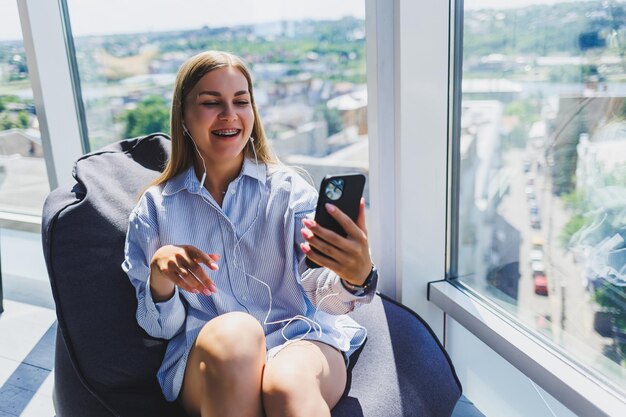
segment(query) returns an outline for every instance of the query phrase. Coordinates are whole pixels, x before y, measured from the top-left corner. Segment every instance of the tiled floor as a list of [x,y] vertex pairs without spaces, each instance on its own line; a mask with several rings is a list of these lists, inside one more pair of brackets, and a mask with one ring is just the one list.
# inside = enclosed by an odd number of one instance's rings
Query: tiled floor
[[56,318],[54,310],[4,299],[4,311],[0,316],[0,417],[51,417],[55,416],[52,400],[54,349],[54,342],[56,331]]

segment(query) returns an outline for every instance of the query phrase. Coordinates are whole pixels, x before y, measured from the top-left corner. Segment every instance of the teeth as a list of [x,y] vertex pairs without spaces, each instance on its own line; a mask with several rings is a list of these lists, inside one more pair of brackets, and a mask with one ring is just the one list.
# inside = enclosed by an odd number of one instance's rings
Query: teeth
[[240,131],[237,129],[227,129],[229,130],[224,130],[214,131],[214,134],[222,136],[231,136],[236,134]]

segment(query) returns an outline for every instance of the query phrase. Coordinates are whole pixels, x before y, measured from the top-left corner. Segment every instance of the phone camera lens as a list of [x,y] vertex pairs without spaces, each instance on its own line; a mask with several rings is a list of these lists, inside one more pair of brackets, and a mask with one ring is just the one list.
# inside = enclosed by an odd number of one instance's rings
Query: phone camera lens
[[344,183],[343,179],[332,179],[327,185],[325,189],[325,193],[326,197],[330,200],[335,201],[341,198],[343,191]]

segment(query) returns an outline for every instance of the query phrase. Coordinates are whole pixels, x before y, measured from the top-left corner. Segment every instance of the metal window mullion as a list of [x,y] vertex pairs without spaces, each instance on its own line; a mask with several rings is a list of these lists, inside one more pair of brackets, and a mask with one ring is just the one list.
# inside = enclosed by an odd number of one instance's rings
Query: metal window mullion
[[17,0],[30,78],[33,90],[35,106],[37,113],[50,186],[52,190],[60,184],[71,182],[72,163],[84,153],[82,145],[74,92],[63,29],[60,6],[58,2],[45,0]]
[[84,103],[82,96],[82,85],[80,81],[80,73],[76,56],[76,51],[67,2],[67,0],[59,0],[60,11],[67,54],[68,62],[73,89],[73,93],[74,100],[80,132],[81,141],[83,153],[91,152],[91,145],[89,141],[88,131],[86,119],[86,113]]
[[446,278],[454,278],[458,276],[459,218],[460,175],[461,169],[460,145],[461,127],[462,93],[463,22],[464,0],[452,0],[450,12],[450,37],[451,41],[450,48],[450,89],[449,110],[451,117],[447,117],[449,121],[448,150],[448,187],[447,244],[446,267]]

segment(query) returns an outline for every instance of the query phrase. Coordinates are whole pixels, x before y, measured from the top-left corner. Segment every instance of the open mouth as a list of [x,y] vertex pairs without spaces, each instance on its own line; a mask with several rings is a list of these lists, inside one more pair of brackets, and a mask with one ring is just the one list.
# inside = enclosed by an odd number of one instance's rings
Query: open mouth
[[227,138],[231,138],[238,135],[241,131],[240,129],[222,129],[218,130],[215,130],[211,132],[213,134],[217,136]]

